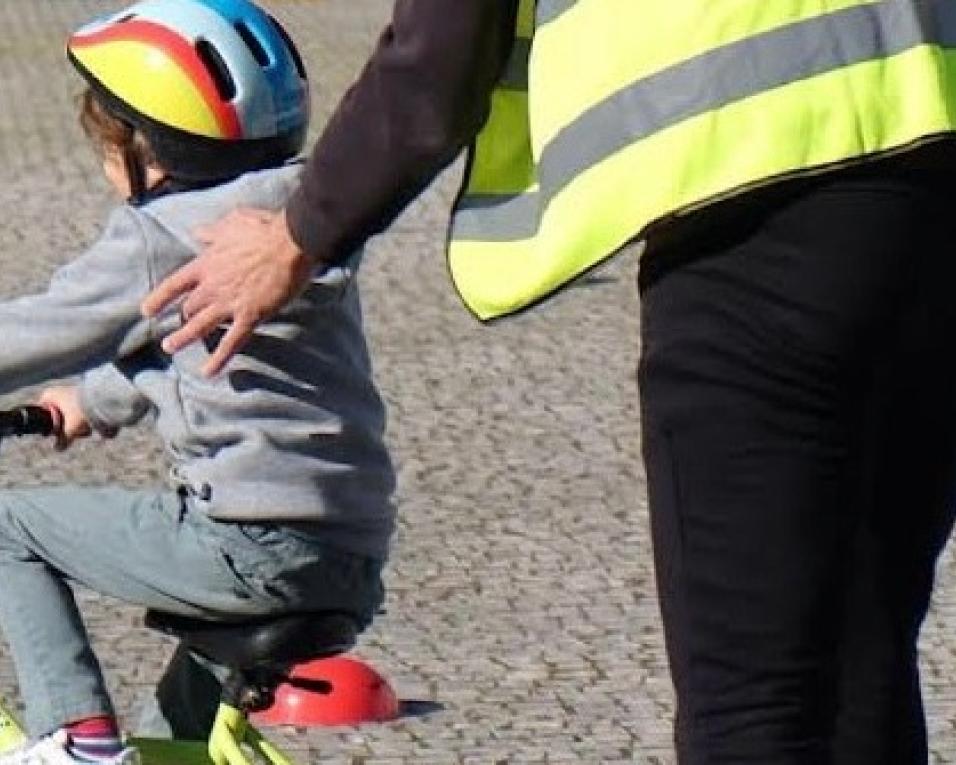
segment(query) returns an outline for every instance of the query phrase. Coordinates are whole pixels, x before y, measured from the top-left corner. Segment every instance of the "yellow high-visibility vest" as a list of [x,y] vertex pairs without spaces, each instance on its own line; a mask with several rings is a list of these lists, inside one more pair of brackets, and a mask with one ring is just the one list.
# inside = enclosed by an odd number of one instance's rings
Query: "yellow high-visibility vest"
[[513,57],[494,95],[489,118],[472,149],[465,184],[451,219],[448,248],[450,272],[464,302],[481,320],[507,315],[541,300],[620,249],[654,223],[776,179],[899,150],[956,129],[956,0],[537,0],[522,0]]

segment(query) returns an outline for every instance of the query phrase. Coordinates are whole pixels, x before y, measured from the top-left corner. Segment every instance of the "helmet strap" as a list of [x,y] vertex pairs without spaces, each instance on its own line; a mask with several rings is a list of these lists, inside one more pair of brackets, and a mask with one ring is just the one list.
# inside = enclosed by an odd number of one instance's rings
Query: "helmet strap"
[[127,145],[123,147],[123,160],[130,186],[130,195],[129,200],[134,201],[138,200],[147,192],[146,183],[146,169],[139,153],[132,145]]

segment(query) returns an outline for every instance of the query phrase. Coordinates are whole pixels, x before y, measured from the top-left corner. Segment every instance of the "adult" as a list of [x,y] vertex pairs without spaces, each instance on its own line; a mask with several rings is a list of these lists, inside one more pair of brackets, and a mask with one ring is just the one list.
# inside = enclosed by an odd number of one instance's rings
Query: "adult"
[[956,372],[948,357],[956,321],[956,260],[949,255],[949,179],[956,164],[956,11],[948,0],[848,0],[841,2],[538,0],[536,6],[496,0],[457,2],[453,14],[438,0],[397,0],[391,25],[314,149],[299,192],[283,214],[244,211],[203,232],[207,253],[159,288],[143,307],[149,314],[186,292],[184,328],[167,340],[171,348],[196,340],[225,320],[232,323],[207,368],[214,373],[260,320],[288,298],[317,264],[334,263],[388,223],[467,142],[474,141],[467,184],[453,217],[449,253],[456,285],[472,311],[485,318],[528,307],[636,237],[646,241],[641,270],[642,354],[639,378],[658,586],[677,701],[676,743],[681,763],[855,763],[904,765],[928,759],[915,642],[928,607],[935,562],[952,526],[956,475]]

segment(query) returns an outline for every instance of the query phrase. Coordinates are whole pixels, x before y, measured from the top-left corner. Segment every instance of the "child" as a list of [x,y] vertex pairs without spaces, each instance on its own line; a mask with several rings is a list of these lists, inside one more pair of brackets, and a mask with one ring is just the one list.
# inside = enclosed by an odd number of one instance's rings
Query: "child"
[[372,382],[352,262],[325,273],[273,320],[264,324],[241,354],[214,380],[200,374],[209,349],[198,344],[168,357],[160,348],[160,339],[178,325],[178,315],[143,320],[137,307],[157,281],[195,256],[194,228],[240,206],[280,209],[296,185],[298,169],[286,163],[303,145],[308,119],[307,82],[293,44],[273,19],[246,0],[147,0],[79,30],[69,41],[68,56],[90,86],[82,101],[81,123],[101,152],[105,175],[127,201],[113,212],[100,239],[84,254],[55,274],[46,293],[0,303],[0,394],[54,377],[83,373],[77,386],[48,388],[40,400],[60,414],[60,447],[92,431],[110,434],[152,413],[171,460],[171,490],[66,487],[0,492],[0,621],[15,661],[33,743],[14,754],[0,755],[0,764],[138,763],[138,754],[121,743],[109,698],[67,583],[71,581],[152,609],[205,619],[240,620],[294,611],[345,611],[366,627],[383,598],[380,574],[394,522],[392,468],[383,444],[384,410]]

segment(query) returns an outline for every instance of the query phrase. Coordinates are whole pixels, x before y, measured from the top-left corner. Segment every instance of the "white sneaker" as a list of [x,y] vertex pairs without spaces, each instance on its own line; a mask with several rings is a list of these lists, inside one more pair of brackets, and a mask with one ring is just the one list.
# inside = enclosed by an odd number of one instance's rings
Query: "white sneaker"
[[[0,755],[0,765],[76,765],[82,761],[75,759],[67,750],[69,739],[67,732],[62,729],[51,735],[11,753]],[[141,765],[139,754],[135,748],[126,748],[119,754],[108,760],[102,761],[102,765]]]

